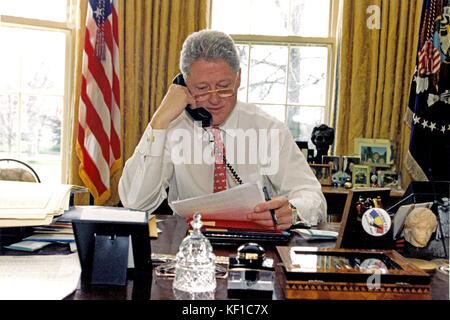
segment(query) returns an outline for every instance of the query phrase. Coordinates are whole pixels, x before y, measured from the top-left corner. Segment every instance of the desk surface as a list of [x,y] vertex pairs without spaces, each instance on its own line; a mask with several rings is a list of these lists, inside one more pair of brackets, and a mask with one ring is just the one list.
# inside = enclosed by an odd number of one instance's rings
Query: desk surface
[[[172,279],[165,278],[156,276],[154,271],[152,277],[139,277],[128,280],[126,286],[112,286],[90,285],[86,282],[82,280],[75,291],[65,298],[69,300],[161,300],[171,300],[175,299],[172,289]],[[179,246],[186,233],[187,227],[185,221],[177,216],[160,216],[164,220],[157,225],[162,231],[158,239],[152,241],[152,253],[177,254]],[[284,300],[285,276],[277,254],[275,248],[265,247],[267,256],[274,259],[275,267],[275,289],[271,298],[274,300]],[[449,300],[449,286],[448,281],[445,281],[434,275],[431,281],[431,298],[434,300]],[[307,241],[299,237],[293,237],[288,245],[295,246],[305,246],[326,247],[333,248],[336,242],[332,241]],[[30,254],[65,254],[69,253],[68,246],[55,244]],[[228,296],[226,279],[218,279],[215,295],[215,300],[228,300]],[[238,245],[233,246],[220,246],[214,247],[214,253],[218,256],[222,256],[227,257],[231,254],[235,254]],[[4,250],[0,249],[0,254],[17,255],[27,255],[28,253]],[[338,224],[327,224],[326,227],[336,230]]]
[[[77,290],[65,299],[83,300],[99,299],[101,300],[116,299],[130,299],[173,300],[175,299],[172,289],[172,278],[168,278],[156,276],[154,269],[152,277],[137,280],[128,280],[126,287],[120,287],[102,286],[98,285],[92,286],[82,281]],[[162,216],[163,221],[158,223],[158,228],[162,231],[157,239],[152,241],[152,253],[173,254],[177,253],[181,242],[186,235],[187,229],[187,225],[185,221],[177,216]],[[272,299],[277,300],[284,299],[283,284],[280,283],[282,272],[278,257],[273,248],[266,251],[268,257],[273,257],[276,268],[276,277],[275,290]],[[217,279],[217,287],[214,296],[215,300],[224,300],[228,299],[227,286],[227,279]],[[216,256],[223,256],[228,257],[231,253],[235,253],[238,245],[234,246],[220,246],[214,247],[214,252]]]
[[[107,300],[111,299],[118,300],[124,299],[153,300],[171,300],[175,299],[172,289],[172,279],[156,276],[154,270],[152,277],[133,280],[128,280],[127,285],[123,287],[113,286],[91,286],[81,281],[76,291],[67,297],[67,299],[78,300],[92,300],[96,299]],[[163,222],[157,223],[162,232],[157,240],[152,240],[152,253],[177,254],[179,245],[184,237],[187,230],[187,226],[184,220],[176,216],[165,216]],[[280,260],[275,249],[266,247],[266,255],[274,259],[275,267],[275,289],[272,296],[272,300],[285,300],[284,290],[285,279]],[[431,286],[431,295],[433,300],[448,300],[448,283],[433,276]],[[334,241],[306,241],[298,237],[294,237],[288,245],[303,246],[334,247]],[[227,283],[226,279],[218,279],[215,295],[215,300],[228,300]],[[238,246],[220,246],[214,247],[214,253],[218,256],[228,256],[234,253]]]

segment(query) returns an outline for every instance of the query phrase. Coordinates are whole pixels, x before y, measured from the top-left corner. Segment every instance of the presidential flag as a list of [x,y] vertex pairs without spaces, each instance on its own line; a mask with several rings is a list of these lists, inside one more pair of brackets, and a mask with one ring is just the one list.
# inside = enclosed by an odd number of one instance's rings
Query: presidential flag
[[422,12],[415,73],[411,88],[406,120],[411,126],[411,131],[409,151],[405,160],[406,167],[414,180],[419,181],[450,181],[450,0],[424,0]]
[[118,27],[118,0],[89,0],[85,34],[82,70],[81,89],[79,108],[77,147],[77,154],[80,161],[79,173],[82,180],[93,196],[96,204],[101,205],[110,197],[111,189],[110,179],[113,173],[121,167],[120,128],[119,48]]

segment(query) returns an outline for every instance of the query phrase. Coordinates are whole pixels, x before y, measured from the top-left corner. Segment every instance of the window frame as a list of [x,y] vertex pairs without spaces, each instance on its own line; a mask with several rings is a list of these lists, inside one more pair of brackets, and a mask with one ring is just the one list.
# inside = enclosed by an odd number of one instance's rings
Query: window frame
[[[283,36],[244,34],[230,34],[231,38],[238,44],[249,45],[249,60],[250,58],[251,44],[262,45],[283,45],[287,46],[288,50],[293,46],[318,46],[327,47],[328,51],[326,92],[325,105],[315,106],[288,103],[288,98],[286,94],[286,100],[282,103],[285,107],[285,124],[287,120],[287,106],[292,105],[297,106],[325,108],[324,113],[324,123],[333,128],[336,122],[335,108],[337,81],[338,38],[339,14],[341,6],[341,0],[330,0],[329,22],[328,33],[328,37],[319,37]],[[211,28],[212,22],[213,0],[210,6],[209,23],[209,28]],[[257,103],[260,105],[266,105],[266,103]],[[267,105],[274,105],[274,103],[267,103]],[[247,74],[247,81],[249,81],[249,77]],[[285,89],[288,90],[287,84]]]
[[[64,89],[63,106],[61,128],[61,148],[60,152],[61,160],[61,166],[60,170],[61,176],[61,183],[69,183],[69,166],[71,151],[71,144],[73,113],[71,106],[71,99],[73,91],[73,84],[74,80],[72,75],[75,40],[75,27],[73,23],[73,15],[72,13],[73,7],[69,0],[67,0],[66,22],[60,22],[20,17],[5,15],[0,15],[0,26],[11,27],[17,28],[59,32],[65,34],[65,52]],[[18,137],[19,145],[20,146],[20,137]],[[23,92],[19,92],[20,97]]]

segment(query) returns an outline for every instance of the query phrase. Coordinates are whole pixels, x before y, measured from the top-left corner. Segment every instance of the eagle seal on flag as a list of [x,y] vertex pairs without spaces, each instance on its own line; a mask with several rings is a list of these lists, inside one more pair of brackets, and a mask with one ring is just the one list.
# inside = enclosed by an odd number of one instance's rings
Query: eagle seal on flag
[[425,0],[423,5],[418,45],[417,62],[411,87],[409,102],[405,119],[411,126],[411,130],[409,151],[405,159],[405,164],[413,180],[420,181],[450,181],[450,0]]

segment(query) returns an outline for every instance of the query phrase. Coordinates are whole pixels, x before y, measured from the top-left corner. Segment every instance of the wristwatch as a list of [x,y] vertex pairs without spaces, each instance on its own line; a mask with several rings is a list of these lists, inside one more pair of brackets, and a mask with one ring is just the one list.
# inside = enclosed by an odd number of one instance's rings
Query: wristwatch
[[289,201],[289,205],[292,211],[292,220],[291,224],[293,225],[297,223],[298,219],[297,208],[290,202]]

